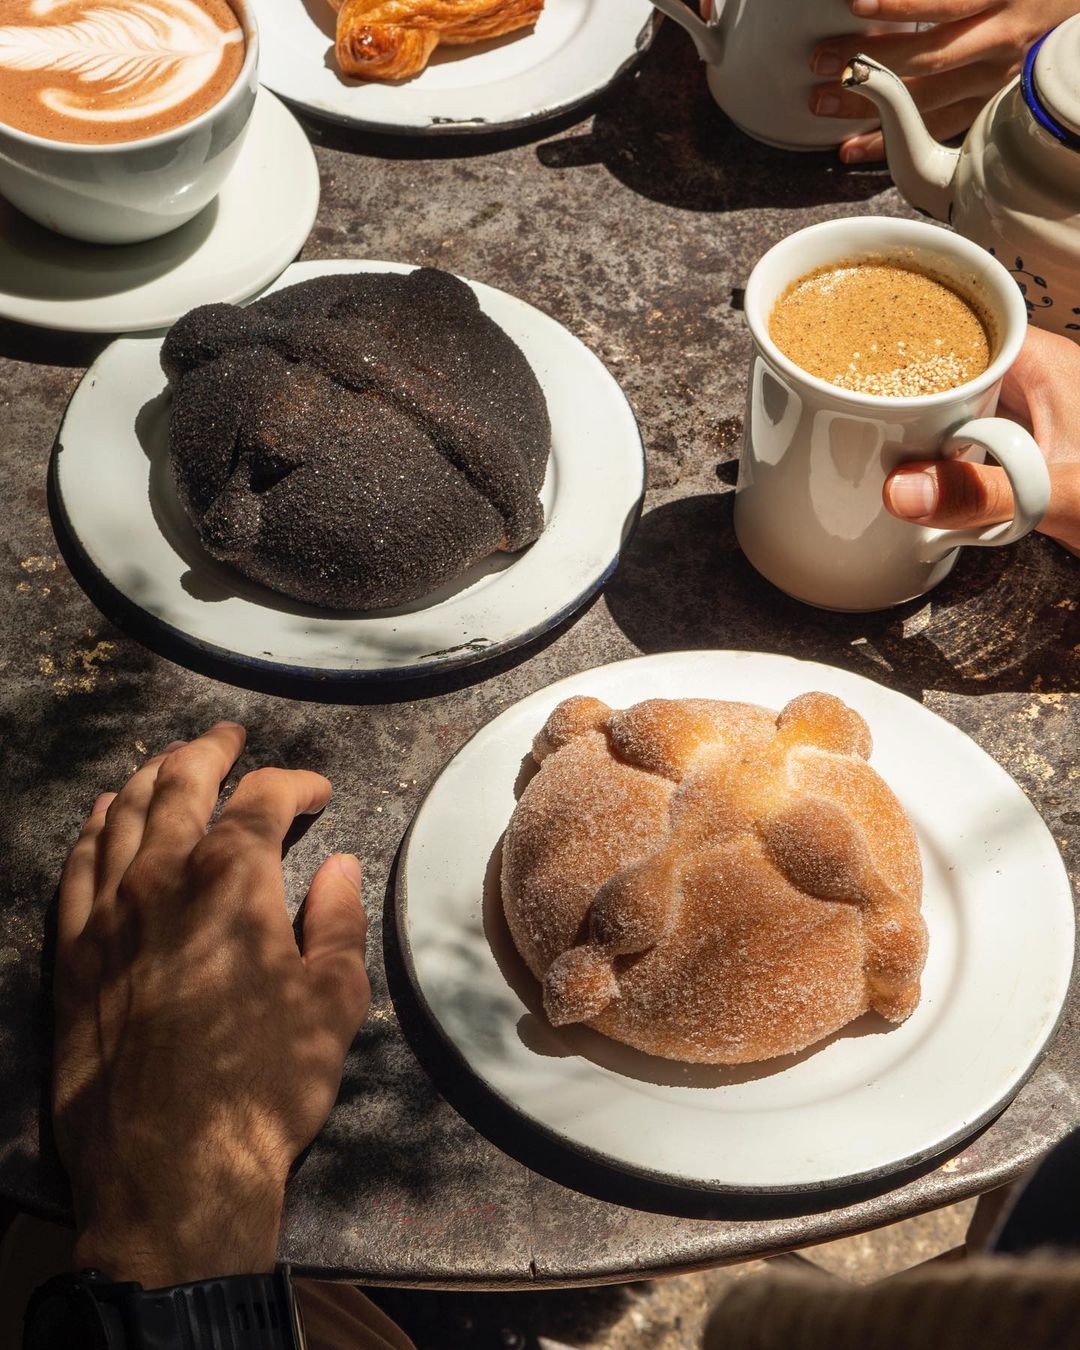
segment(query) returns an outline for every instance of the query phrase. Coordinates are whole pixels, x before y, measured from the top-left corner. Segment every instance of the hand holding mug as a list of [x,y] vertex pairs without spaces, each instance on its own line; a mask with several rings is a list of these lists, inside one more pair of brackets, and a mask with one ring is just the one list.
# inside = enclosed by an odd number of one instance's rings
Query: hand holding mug
[[[810,226],[783,239],[760,259],[747,282],[744,307],[754,346],[744,439],[734,511],[735,532],[747,558],[767,579],[797,599],[826,608],[857,611],[884,608],[922,595],[949,575],[963,545],[1003,546],[1036,528],[1046,511],[1051,490],[1045,461],[1032,435],[1013,419],[994,417],[1003,380],[1019,356],[1028,330],[1025,303],[1012,277],[994,257],[964,237],[922,222],[882,217],[855,217]],[[1014,509],[1002,522],[955,532],[895,518],[882,502],[888,477],[907,464],[981,463],[987,454],[998,462],[1012,486]],[[863,264],[898,269],[908,282],[892,279],[876,298],[865,294],[853,311],[841,304],[840,275],[833,275],[809,311],[787,304],[791,292],[824,272],[858,274]],[[981,333],[979,360],[959,342],[961,320]],[[785,312],[788,338],[797,333],[804,349],[798,358],[773,323]],[[886,333],[882,316],[893,309],[897,329]],[[939,287],[939,299],[928,299],[921,286]]]
[[[1004,378],[999,409],[1031,429],[1048,462],[1051,490],[1049,506],[1037,529],[1080,557],[1080,348],[1068,339],[1031,328],[1018,358]],[[999,467],[955,461],[918,461],[900,466],[885,482],[884,505],[898,518],[938,529],[976,528],[1011,519],[1014,513],[1014,499],[1008,476]]]

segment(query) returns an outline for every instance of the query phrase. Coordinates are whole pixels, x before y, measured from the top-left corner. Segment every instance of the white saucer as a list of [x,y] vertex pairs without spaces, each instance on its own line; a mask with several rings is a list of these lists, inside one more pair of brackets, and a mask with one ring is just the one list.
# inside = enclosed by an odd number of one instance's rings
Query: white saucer
[[[398,873],[398,930],[414,986],[439,1030],[466,1066],[513,1109],[565,1144],[621,1169],[678,1185],[717,1190],[788,1192],[824,1188],[883,1175],[939,1153],[989,1120],[1016,1092],[1043,1052],[1061,1014],[1073,965],[1074,917],[1070,884],[1053,839],[1027,798],[999,765],[956,728],[905,696],[852,673],[776,655],[706,651],[654,655],[581,673],[526,698],[494,719],[463,747],[435,783],[414,820]],[[515,804],[514,789],[534,735],[560,699],[590,693],[619,708],[648,697],[696,696],[750,701],[775,708],[808,689],[833,692],[863,714],[874,737],[873,763],[916,824],[925,870],[924,913],[931,937],[921,1004],[908,1021],[894,1028],[871,1014],[802,1055],[729,1069],[682,1065],[641,1054],[582,1027],[553,1030],[539,1014],[538,987],[512,947],[498,898],[497,849]]]
[[584,102],[610,84],[652,40],[655,12],[648,0],[549,0],[534,28],[477,45],[438,48],[427,68],[416,78],[392,85],[348,80],[338,72],[334,52],[336,13],[328,0],[254,0],[260,33],[260,79],[282,96],[318,115],[368,129],[399,133],[452,134],[503,130],[551,118]]
[[195,305],[215,301],[234,302],[248,298],[275,277],[301,249],[315,220],[319,199],[319,178],[313,151],[302,128],[286,107],[267,90],[260,88],[245,143],[236,164],[215,202],[180,229],[145,243],[121,246],[95,245],[67,239],[33,223],[0,198],[0,317],[36,326],[75,332],[134,332],[166,327]]
[[[172,490],[167,457],[168,392],[158,359],[163,336],[123,338],[111,344],[87,373],[68,407],[53,463],[57,497],[68,532],[90,564],[120,596],[178,639],[232,663],[295,676],[363,679],[421,675],[474,662],[532,639],[563,620],[596,591],[614,568],[624,539],[636,520],[644,487],[643,450],[635,418],[619,386],[594,354],[551,317],[500,290],[469,281],[483,308],[522,349],[544,390],[552,423],[552,452],[542,496],[547,526],[538,541],[518,555],[496,554],[430,597],[401,608],[354,616],[302,605],[249,581],[205,553]],[[294,263],[269,290],[334,273],[414,270],[406,264],[352,261]]]

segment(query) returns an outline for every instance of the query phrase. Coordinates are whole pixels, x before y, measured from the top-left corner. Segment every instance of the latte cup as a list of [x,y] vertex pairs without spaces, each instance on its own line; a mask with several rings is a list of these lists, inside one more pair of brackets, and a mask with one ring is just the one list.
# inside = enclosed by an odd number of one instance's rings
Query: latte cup
[[127,244],[159,237],[190,221],[215,198],[238,156],[252,114],[257,89],[258,37],[251,0],[229,0],[245,35],[245,58],[236,79],[217,102],[193,119],[164,132],[137,140],[105,144],[68,143],[27,133],[0,122],[0,193],[24,214],[62,235],[94,243]]
[[[753,341],[743,443],[734,510],[735,531],[743,551],[759,573],[791,596],[819,607],[848,611],[874,610],[903,603],[932,589],[952,571],[962,546],[1007,545],[1033,530],[1047,509],[1050,490],[1047,466],[1033,438],[1015,422],[994,417],[1003,377],[1018,355],[1028,326],[1024,300],[1012,277],[994,257],[970,241],[939,226],[901,219],[863,217],[833,220],[792,234],[764,254],[753,270],[745,291],[745,316]],[[956,388],[920,396],[887,397],[846,390],[807,373],[779,350],[768,333],[771,310],[789,285],[818,268],[865,259],[898,261],[941,277],[974,303],[989,321],[992,360],[983,373]],[[1013,520],[981,529],[941,531],[894,518],[884,507],[883,488],[889,472],[907,461],[958,458],[981,464],[988,454],[1006,471],[1016,500]]]

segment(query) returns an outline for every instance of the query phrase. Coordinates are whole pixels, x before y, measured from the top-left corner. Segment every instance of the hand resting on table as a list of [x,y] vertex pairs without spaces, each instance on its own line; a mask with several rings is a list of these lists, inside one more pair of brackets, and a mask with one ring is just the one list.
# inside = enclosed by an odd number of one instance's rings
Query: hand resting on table
[[76,1264],[149,1288],[273,1268],[287,1169],[324,1123],[338,1091],[347,1048],[365,1018],[370,996],[364,961],[366,919],[360,897],[360,866],[352,855],[334,855],[318,869],[306,899],[301,956],[286,910],[280,846],[296,816],[321,811],[331,796],[331,784],[315,772],[266,768],[245,775],[216,822],[207,830],[223,782],[245,745],[244,728],[225,721],[191,742],[174,744],[142,766],[119,792],[99,797],[64,870],[60,886],[55,994],[54,1115],[58,1145],[71,1181],[77,1227]]

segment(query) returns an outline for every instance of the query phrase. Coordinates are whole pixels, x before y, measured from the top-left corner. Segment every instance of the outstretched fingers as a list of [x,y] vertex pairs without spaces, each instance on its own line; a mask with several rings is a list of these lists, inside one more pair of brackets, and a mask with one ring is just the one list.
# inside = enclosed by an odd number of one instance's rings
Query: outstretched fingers
[[850,9],[855,16],[890,22],[913,22],[937,24],[972,17],[990,8],[991,0],[850,0]]
[[365,1019],[370,1001],[370,988],[365,965],[367,921],[361,897],[361,868],[358,860],[351,854],[336,854],[325,860],[313,879],[305,904],[303,927],[304,964],[318,996],[334,1025],[340,1028],[345,1045],[351,1040]]
[[308,771],[265,767],[244,776],[216,822],[189,854],[187,870],[192,895],[209,903],[219,912],[223,905],[240,906],[258,913],[284,936],[290,930],[282,899],[281,849],[296,816],[317,813],[329,802],[332,786],[322,775]]
[[106,819],[106,814],[117,794],[107,793],[98,797],[62,872],[58,893],[57,937],[59,952],[62,958],[73,941],[81,935],[93,907],[100,864],[100,842]]
[[208,845],[213,839],[215,848],[231,846],[255,847],[279,857],[282,844],[296,817],[321,811],[328,803],[332,794],[332,786],[326,778],[312,771],[265,767],[244,776],[204,842]]
[[222,721],[188,744],[175,748],[158,767],[148,808],[142,843],[143,849],[178,859],[184,858],[204,835],[218,799],[223,781],[241,754],[246,740],[246,728],[234,722]]

